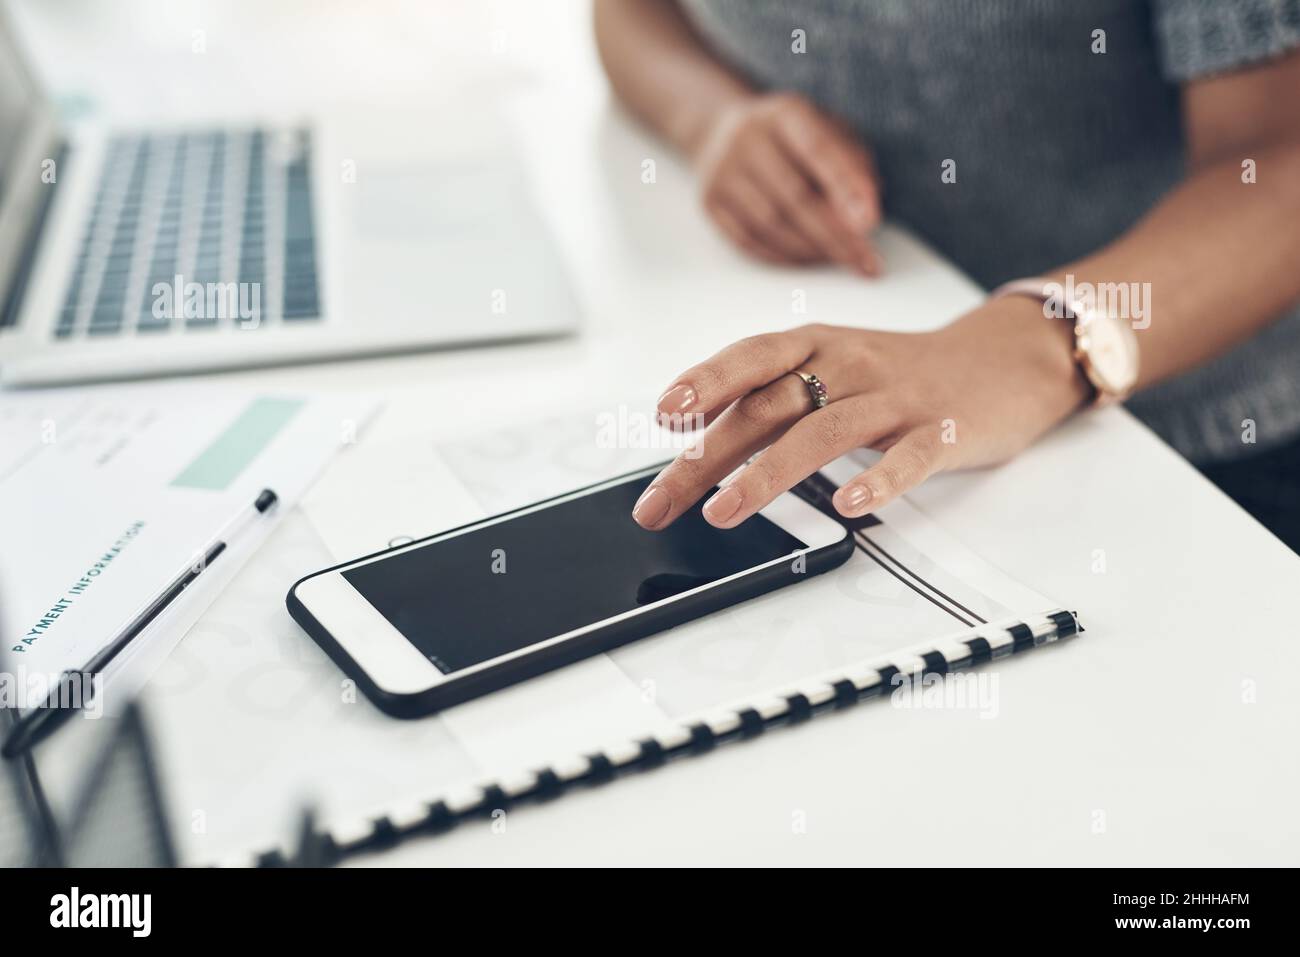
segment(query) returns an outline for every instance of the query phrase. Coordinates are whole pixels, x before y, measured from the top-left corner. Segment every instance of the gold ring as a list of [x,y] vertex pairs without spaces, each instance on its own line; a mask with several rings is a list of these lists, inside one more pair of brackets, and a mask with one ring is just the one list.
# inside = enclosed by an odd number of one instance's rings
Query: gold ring
[[810,372],[794,371],[793,374],[801,378],[807,388],[815,410],[825,407],[828,402],[828,391],[825,385],[818,376]]

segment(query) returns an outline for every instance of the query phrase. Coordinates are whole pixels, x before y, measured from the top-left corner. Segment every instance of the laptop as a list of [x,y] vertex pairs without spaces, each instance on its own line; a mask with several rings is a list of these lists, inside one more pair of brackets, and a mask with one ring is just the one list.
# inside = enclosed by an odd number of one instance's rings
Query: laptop
[[238,116],[136,129],[113,129],[90,123],[64,129],[38,88],[10,24],[0,11],[0,383],[7,386],[131,378],[546,337],[566,333],[576,326],[577,309],[556,248],[538,212],[506,123],[488,109],[454,107],[420,116]]

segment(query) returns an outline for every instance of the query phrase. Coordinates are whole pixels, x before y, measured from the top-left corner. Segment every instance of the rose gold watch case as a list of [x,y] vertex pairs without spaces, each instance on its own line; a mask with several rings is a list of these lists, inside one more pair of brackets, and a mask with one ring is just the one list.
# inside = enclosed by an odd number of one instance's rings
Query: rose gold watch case
[[[1139,355],[1133,330],[1124,320],[1102,313],[1090,313],[1074,323],[1075,343],[1074,358],[1095,390],[1095,396],[1090,406],[1094,408],[1102,408],[1122,401],[1130,395],[1137,380],[1139,371]],[[1127,352],[1131,358],[1123,380],[1119,382],[1110,381],[1099,369],[1092,356],[1093,343],[1090,325],[1104,322],[1113,324],[1121,339],[1126,340]]]

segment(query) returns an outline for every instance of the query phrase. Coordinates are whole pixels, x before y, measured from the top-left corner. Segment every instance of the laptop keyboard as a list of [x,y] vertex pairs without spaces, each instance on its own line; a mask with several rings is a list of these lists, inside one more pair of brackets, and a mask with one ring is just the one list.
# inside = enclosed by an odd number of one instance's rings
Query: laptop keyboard
[[231,327],[246,329],[320,319],[321,308],[310,184],[310,134],[304,130],[282,132],[256,129],[120,136],[109,141],[94,205],[55,330],[56,338],[171,334]]

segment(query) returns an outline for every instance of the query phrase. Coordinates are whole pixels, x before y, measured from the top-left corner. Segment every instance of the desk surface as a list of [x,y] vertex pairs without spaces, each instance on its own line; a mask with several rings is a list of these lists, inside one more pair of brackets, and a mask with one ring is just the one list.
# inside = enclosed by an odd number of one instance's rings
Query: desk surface
[[[984,557],[1043,593],[1079,609],[1089,632],[1082,640],[1009,663],[1000,670],[1000,715],[979,722],[881,707],[863,708],[512,816],[509,841],[478,825],[390,852],[372,863],[489,863],[1294,864],[1300,856],[1300,831],[1291,822],[1300,792],[1300,711],[1289,679],[1300,667],[1293,619],[1284,606],[1300,584],[1300,560],[1120,408],[1078,417],[1009,466],[937,478],[910,497],[914,503]],[[571,268],[585,315],[581,335],[553,343],[232,374],[222,381],[320,388],[383,388],[389,401],[365,442],[426,434],[439,409],[455,415],[470,384],[483,423],[578,403],[587,394],[652,396],[679,369],[741,335],[813,321],[919,329],[941,324],[977,300],[979,290],[896,229],[882,239],[890,276],[874,284],[832,272],[762,268],[735,255],[702,220],[688,169],[625,119],[607,97],[586,32],[586,5],[460,4],[376,11],[376,5],[312,4],[313,14],[290,20],[293,3],[209,5],[198,21],[187,4],[148,3],[138,18],[96,3],[45,5],[23,0],[16,11],[57,91],[95,96],[101,110],[122,116],[251,96],[348,108],[381,98],[397,109],[472,82],[499,93],[522,130],[528,165]],[[278,49],[281,76],[238,68]],[[190,51],[195,29],[205,30],[206,54]],[[184,84],[156,91],[160,70]],[[645,159],[655,163],[655,183],[642,182]],[[151,57],[123,57],[144,43]],[[798,290],[808,311],[793,312]]]

